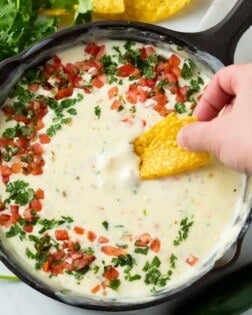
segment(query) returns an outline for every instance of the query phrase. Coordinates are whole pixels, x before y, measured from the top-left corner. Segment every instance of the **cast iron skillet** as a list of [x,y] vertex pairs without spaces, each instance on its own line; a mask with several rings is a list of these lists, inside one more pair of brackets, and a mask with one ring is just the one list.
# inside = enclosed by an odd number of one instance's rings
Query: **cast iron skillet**
[[[102,21],[89,23],[61,31],[43,40],[35,45],[31,48],[19,55],[8,59],[0,63],[0,105],[2,105],[12,87],[20,78],[25,70],[38,65],[42,63],[60,50],[73,46],[78,43],[93,40],[102,39],[129,39],[155,45],[157,43],[172,43],[180,46],[194,55],[211,69],[215,71],[222,67],[233,63],[235,50],[237,43],[241,36],[252,23],[252,0],[238,0],[237,4],[223,21],[217,25],[205,31],[194,33],[185,33],[173,31],[158,26],[141,23],[120,21]],[[193,287],[198,286],[207,279],[207,275],[196,281],[188,287],[175,292],[157,295],[154,300],[139,302],[133,304],[96,301],[89,299],[68,299],[57,294],[53,289],[34,277],[27,274],[13,258],[12,255],[0,240],[0,260],[21,279],[29,285],[48,296],[61,301],[84,308],[100,310],[115,311],[126,311],[148,307],[166,301],[170,300],[185,293]],[[251,220],[252,215],[250,210],[245,224],[241,230],[237,243],[238,244],[236,252],[232,260],[238,256],[241,242]]]

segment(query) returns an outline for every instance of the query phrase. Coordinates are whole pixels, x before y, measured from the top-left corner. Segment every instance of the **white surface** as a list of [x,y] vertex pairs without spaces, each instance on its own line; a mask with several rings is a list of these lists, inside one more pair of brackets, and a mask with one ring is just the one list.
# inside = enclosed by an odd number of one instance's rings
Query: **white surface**
[[[32,289],[23,283],[17,283],[0,281],[0,293],[1,301],[0,314],[3,315],[65,315],[93,315],[106,314],[106,312],[102,312],[78,309],[53,300]],[[191,4],[188,8],[171,19],[158,24],[176,30],[190,32],[205,29],[215,24],[223,18],[237,0],[192,0]],[[238,62],[252,62],[252,48],[252,37],[250,29],[242,38],[238,46],[235,60]],[[134,314],[154,315],[168,315],[179,301],[175,299],[173,302],[169,302],[158,306],[147,309],[134,312]],[[252,253],[250,243],[252,239],[252,226],[246,235],[244,240],[241,254],[238,261],[234,267],[252,259]],[[8,273],[5,267],[0,264],[0,273]],[[252,314],[249,310],[246,314]]]

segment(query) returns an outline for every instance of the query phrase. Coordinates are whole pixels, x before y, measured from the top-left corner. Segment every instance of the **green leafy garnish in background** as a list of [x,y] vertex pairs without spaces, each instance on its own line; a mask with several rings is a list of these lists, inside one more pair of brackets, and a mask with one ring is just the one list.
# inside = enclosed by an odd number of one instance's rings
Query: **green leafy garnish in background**
[[[72,18],[65,27],[88,22],[92,19],[92,0],[13,0],[0,0],[0,61],[6,58],[10,57],[19,53],[31,46],[35,42],[59,30],[59,18],[56,13],[54,17],[53,11],[57,12],[57,9],[61,9],[72,17]],[[49,10],[53,13],[49,16],[43,15],[43,10]]]
[[18,278],[19,277],[8,275],[0,275],[0,280],[11,281],[16,281],[14,282],[19,281],[21,280]]

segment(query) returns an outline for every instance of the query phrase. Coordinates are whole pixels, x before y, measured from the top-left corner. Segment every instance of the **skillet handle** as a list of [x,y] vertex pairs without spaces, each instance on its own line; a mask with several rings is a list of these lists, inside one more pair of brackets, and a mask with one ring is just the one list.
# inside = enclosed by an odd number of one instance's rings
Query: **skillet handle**
[[252,0],[238,0],[235,5],[225,18],[221,22],[209,29],[204,31],[192,33],[183,33],[177,32],[176,36],[180,38],[190,44],[195,46],[198,50],[205,51],[219,59],[224,65],[228,65],[234,63],[234,56],[236,47],[238,42],[242,35],[252,24]]

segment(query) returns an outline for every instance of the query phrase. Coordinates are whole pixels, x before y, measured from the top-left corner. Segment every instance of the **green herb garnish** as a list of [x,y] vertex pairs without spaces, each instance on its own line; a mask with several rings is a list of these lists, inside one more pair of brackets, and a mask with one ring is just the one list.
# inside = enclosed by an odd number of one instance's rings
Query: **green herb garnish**
[[33,189],[29,187],[29,184],[21,180],[16,180],[16,181],[8,183],[6,186],[6,192],[9,193],[9,197],[3,202],[8,203],[10,203],[12,199],[16,204],[17,204],[22,206],[28,204],[34,197],[34,191]]
[[99,120],[101,116],[101,108],[98,104],[97,106],[95,106],[94,110],[95,114]]
[[194,62],[190,59],[186,59],[184,62],[181,72],[182,79],[183,78],[187,80],[191,78],[193,74],[193,71],[195,67]]
[[190,229],[193,224],[193,221],[189,221],[189,219],[187,216],[180,221],[180,230],[178,231],[178,235],[174,241],[173,240],[173,245],[176,246],[180,245],[181,243],[187,239]]

